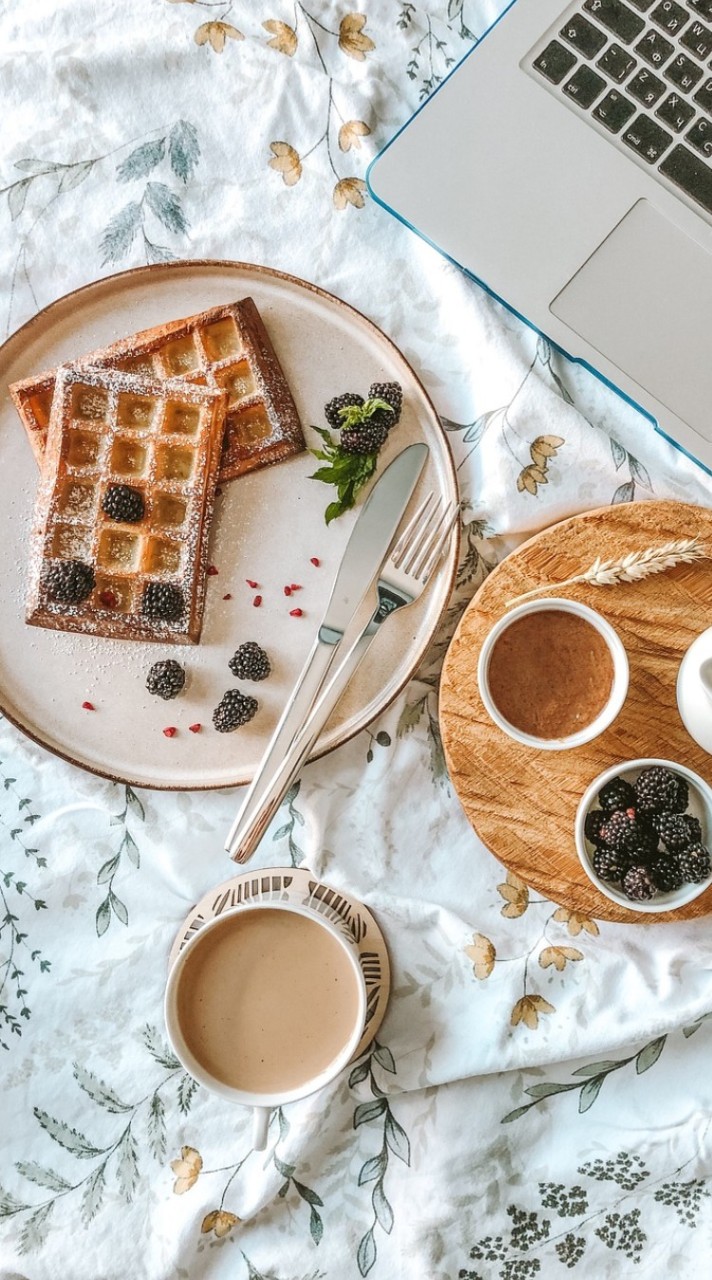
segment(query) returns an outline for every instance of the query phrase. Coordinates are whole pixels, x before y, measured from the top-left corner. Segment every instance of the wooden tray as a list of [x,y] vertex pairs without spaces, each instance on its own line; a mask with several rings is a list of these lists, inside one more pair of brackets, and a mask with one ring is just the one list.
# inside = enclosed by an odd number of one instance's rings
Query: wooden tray
[[[679,664],[688,646],[712,624],[712,559],[681,566],[632,584],[598,587],[581,584],[559,590],[555,584],[587,569],[599,555],[605,560],[681,538],[697,536],[712,550],[712,510],[670,501],[651,501],[603,508],[563,521],[528,540],[498,566],[479,589],[459,625],[445,659],[440,692],[440,722],[449,772],[469,820],[484,843],[504,865],[548,898],[583,915],[637,924],[698,917],[712,912],[712,888],[677,911],[642,915],[624,909],[600,894],[581,869],[574,843],[574,818],[580,797],[593,778],[610,765],[639,757],[665,758],[685,764],[712,784],[712,757],[692,740],[678,714],[675,689]],[[626,648],[630,665],[630,688],[622,711],[606,733],[581,748],[556,752],[524,748],[499,730],[489,718],[479,696],[476,673],[479,650],[488,630],[506,609],[508,600],[546,582],[552,585],[551,595],[575,598],[598,610],[615,627]]]

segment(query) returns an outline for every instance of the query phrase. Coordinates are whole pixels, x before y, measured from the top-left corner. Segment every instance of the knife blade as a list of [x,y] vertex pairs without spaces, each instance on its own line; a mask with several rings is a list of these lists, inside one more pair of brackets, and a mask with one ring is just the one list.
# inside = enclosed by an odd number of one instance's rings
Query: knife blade
[[226,840],[225,847],[230,856],[244,862],[259,842],[265,826],[251,833],[252,845],[248,852],[244,846],[245,835],[260,806],[260,799],[266,781],[280,766],[286,752],[299,732],[304,719],[321,689],[344,633],[376,577],[384,557],[418,481],[429,452],[428,445],[419,443],[407,447],[392,461],[377,480],[364,504],[347,543],[316,638]]

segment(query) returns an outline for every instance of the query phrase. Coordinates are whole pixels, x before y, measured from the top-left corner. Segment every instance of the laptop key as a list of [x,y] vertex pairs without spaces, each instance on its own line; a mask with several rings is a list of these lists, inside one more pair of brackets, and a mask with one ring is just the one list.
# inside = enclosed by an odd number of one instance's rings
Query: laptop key
[[656,68],[661,67],[675,51],[675,46],[661,35],[651,29],[635,47],[635,51],[646,61]]
[[672,93],[662,102],[655,112],[656,116],[676,133],[680,133],[690,122],[695,114],[694,108],[682,98],[680,94]]
[[655,1],[653,0],[629,0],[633,7],[642,12],[647,12]]
[[686,141],[698,152],[702,155],[708,158],[712,158],[712,122],[702,117],[697,120],[686,136]]
[[680,143],[669,154],[659,167],[659,171],[680,189],[709,213],[712,214],[712,169]]
[[632,150],[649,164],[656,163],[673,140],[672,136],[647,117],[640,114],[622,136],[623,142]]
[[606,43],[606,37],[604,33],[580,14],[574,14],[561,30],[558,35],[586,58],[593,58],[603,47]]
[[619,45],[613,42],[603,54],[596,64],[608,78],[620,84],[634,68],[637,64],[635,59]]
[[616,90],[610,90],[608,94],[602,99],[593,112],[593,117],[598,120],[612,133],[618,133],[633,115],[636,109],[635,104],[631,102]]
[[677,34],[689,20],[691,15],[675,0],[661,0],[650,16],[651,21],[673,36]]
[[552,41],[534,61],[533,66],[547,79],[552,83],[559,84],[575,64],[577,60],[575,56],[556,41]]
[[697,20],[693,22],[680,37],[680,44],[690,51],[693,55],[701,60],[705,60],[712,52],[712,31]]
[[664,83],[645,68],[642,68],[627,85],[627,92],[644,106],[649,107],[653,106],[662,95],[666,87]]
[[569,81],[564,85],[563,92],[574,101],[583,109],[588,109],[607,86],[605,80],[594,72],[589,66],[581,64]]
[[707,79],[694,96],[694,100],[708,115],[712,116],[712,79]]
[[630,44],[640,33],[645,28],[645,21],[620,0],[585,0],[584,9],[591,13],[600,23],[626,44]]
[[666,68],[664,72],[666,78],[685,92],[689,92],[697,83],[703,74],[703,70],[697,64],[692,62],[685,54],[679,54]]
[[712,22],[712,0],[687,0],[689,7],[703,18]]

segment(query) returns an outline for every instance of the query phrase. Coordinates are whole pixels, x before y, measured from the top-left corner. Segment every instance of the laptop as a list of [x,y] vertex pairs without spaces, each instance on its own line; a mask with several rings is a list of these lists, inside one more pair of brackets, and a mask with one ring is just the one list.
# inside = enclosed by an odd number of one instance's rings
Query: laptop
[[374,198],[443,253],[574,360],[584,364],[644,411],[666,436],[712,473],[712,0],[513,0],[500,18],[372,164],[367,179]]

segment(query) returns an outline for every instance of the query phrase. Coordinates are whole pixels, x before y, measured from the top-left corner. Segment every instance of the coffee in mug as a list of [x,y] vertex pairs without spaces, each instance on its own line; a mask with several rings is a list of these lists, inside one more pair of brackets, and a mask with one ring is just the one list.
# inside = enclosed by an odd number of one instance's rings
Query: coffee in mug
[[355,941],[337,915],[320,904],[299,906],[285,901],[243,904],[207,922],[179,953],[169,976],[166,997],[166,1022],[171,1042],[180,1061],[198,1081],[222,1095],[255,1108],[255,1148],[265,1147],[270,1108],[308,1095],[333,1079],[351,1058],[363,1034],[366,1014],[365,984]]

